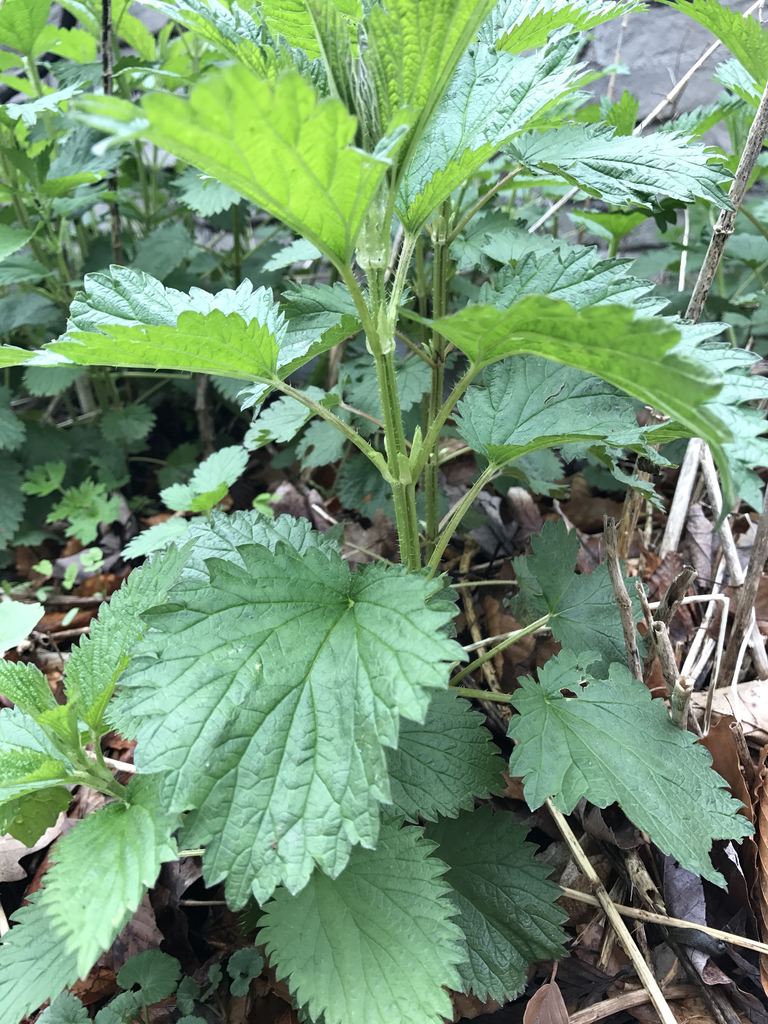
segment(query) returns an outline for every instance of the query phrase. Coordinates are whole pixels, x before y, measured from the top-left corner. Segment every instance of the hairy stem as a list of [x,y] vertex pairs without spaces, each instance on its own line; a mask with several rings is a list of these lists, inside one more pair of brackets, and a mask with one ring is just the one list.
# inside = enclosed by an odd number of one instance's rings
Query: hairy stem
[[457,504],[449,517],[447,524],[442,531],[428,564],[431,569],[435,571],[449,542],[467,511],[485,485],[499,472],[499,467],[492,462],[481,475],[472,487]]

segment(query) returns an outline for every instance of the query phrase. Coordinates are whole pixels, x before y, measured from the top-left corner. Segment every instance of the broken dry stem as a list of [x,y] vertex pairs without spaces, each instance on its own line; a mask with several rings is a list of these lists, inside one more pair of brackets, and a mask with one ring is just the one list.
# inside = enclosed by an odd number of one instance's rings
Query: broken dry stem
[[620,615],[629,668],[635,679],[643,680],[643,667],[639,652],[632,604],[622,575],[618,552],[618,546],[615,520],[611,517],[605,516],[604,524],[605,558]]
[[547,798],[546,804],[578,868],[591,884],[599,904],[604,910],[648,995],[663,1024],[676,1024],[676,1019],[666,1000],[656,979],[643,957],[625,923],[587,856],[579,843],[566,818],[555,806],[551,798]]
[[652,631],[656,653],[660,664],[666,687],[667,697],[671,697],[679,677],[679,673],[667,627],[664,623],[654,620],[652,624]]

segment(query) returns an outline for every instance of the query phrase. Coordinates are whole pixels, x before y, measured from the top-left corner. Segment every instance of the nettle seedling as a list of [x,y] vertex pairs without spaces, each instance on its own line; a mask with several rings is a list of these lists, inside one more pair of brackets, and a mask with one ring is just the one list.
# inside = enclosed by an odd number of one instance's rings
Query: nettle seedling
[[[61,840],[44,886],[17,915],[0,953],[0,1023],[11,1024],[86,974],[130,918],[164,862],[201,849],[206,884],[223,884],[229,906],[262,905],[258,936],[304,1017],[332,1024],[437,1021],[452,1014],[447,987],[504,1000],[522,989],[530,961],[561,956],[564,936],[557,892],[522,828],[477,802],[501,791],[503,762],[459,685],[475,667],[452,635],[456,596],[440,572],[442,554],[477,495],[488,482],[540,451],[590,452],[611,469],[628,452],[664,464],[656,446],[675,437],[700,435],[717,457],[729,508],[751,469],[739,440],[754,437],[746,386],[751,358],[711,341],[719,325],[691,326],[660,315],[649,283],[628,277],[624,262],[534,236],[489,204],[523,175],[570,183],[610,204],[653,210],[656,194],[727,209],[726,170],[684,134],[618,135],[615,125],[574,121],[588,75],[577,60],[582,30],[634,8],[595,0],[565,5],[483,0],[306,1],[230,7],[212,0],[151,1],[215,59],[185,97],[161,77],[138,105],[110,96],[81,97],[76,115],[122,145],[136,137],[176,156],[279,219],[333,267],[334,283],[288,288],[279,303],[266,288],[183,293],[120,265],[86,277],[68,332],[46,347],[46,362],[211,373],[241,381],[244,407],[282,393],[255,422],[249,447],[313,424],[336,430],[359,452],[366,474],[391,490],[402,564],[379,562],[351,570],[334,542],[296,518],[213,511],[190,521],[180,539],[132,574],[69,656],[62,706],[34,666],[0,662],[0,691],[17,706],[0,711],[0,831],[35,840],[68,804],[71,785],[90,785],[113,799]],[[576,576],[577,540],[563,525],[548,524],[528,557],[516,559],[520,637],[548,624],[563,650],[513,695],[511,771],[522,776],[531,809],[548,799],[566,813],[583,797],[602,807],[615,800],[658,847],[695,873],[722,884],[708,857],[713,838],[739,839],[752,830],[701,748],[627,670],[621,628],[606,570]],[[300,366],[360,332],[375,376],[383,443],[332,395],[287,383]],[[470,490],[440,521],[438,479],[444,431],[450,419],[483,468]],[[100,756],[100,739],[110,728],[136,740],[137,776],[120,786]],[[503,253],[504,267],[464,301],[449,285],[458,268],[485,252]],[[210,483],[169,489],[177,507],[210,512],[228,478],[220,474]],[[757,44],[737,14],[714,27],[740,57]],[[402,417],[413,363],[426,382],[420,422]],[[660,412],[662,421],[639,427],[634,398]],[[30,352],[4,346],[0,358],[7,367],[30,361]],[[701,20],[714,4],[685,4]]]

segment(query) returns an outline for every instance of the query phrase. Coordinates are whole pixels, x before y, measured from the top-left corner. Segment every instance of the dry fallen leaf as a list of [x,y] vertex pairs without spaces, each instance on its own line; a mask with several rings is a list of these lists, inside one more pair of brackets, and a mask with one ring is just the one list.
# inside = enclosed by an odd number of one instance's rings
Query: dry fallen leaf
[[568,1013],[560,989],[554,981],[542,985],[529,1001],[524,1012],[523,1024],[568,1024]]
[[62,812],[54,825],[47,829],[34,846],[28,847],[8,834],[0,837],[0,882],[17,881],[23,879],[27,876],[27,872],[19,863],[20,859],[47,847],[59,836],[66,820],[66,814]]

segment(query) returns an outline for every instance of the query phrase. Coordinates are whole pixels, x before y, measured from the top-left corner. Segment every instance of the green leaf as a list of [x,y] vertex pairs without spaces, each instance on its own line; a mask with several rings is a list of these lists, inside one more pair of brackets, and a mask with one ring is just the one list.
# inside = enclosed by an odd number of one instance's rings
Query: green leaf
[[272,271],[287,268],[299,262],[318,259],[322,254],[313,244],[305,239],[299,238],[294,240],[273,256],[264,264],[264,271]]
[[120,410],[109,410],[103,414],[100,423],[101,433],[108,442],[123,446],[127,446],[146,438],[153,428],[156,421],[156,416],[147,406],[136,403],[127,406]]
[[404,171],[398,195],[398,207],[404,227],[411,232],[417,232],[436,208],[498,151],[502,145],[534,123],[547,109],[556,103],[570,86],[580,66],[572,64],[579,41],[575,38],[554,43],[542,52],[522,59],[478,44],[462,57],[448,87],[421,138],[412,159]]
[[337,462],[343,455],[346,442],[346,438],[334,425],[322,420],[315,420],[309,426],[296,447],[296,455],[300,460],[302,470],[311,467],[320,467]]
[[[25,639],[40,620],[44,613],[43,606],[38,603],[27,604],[11,600],[0,602],[0,654],[4,654],[8,650],[15,647]],[[10,669],[10,664],[0,660],[0,693],[9,696],[5,688],[4,677],[7,669]],[[15,698],[9,697],[15,703],[19,703]]]
[[[626,654],[620,618],[606,565],[597,566],[590,574],[574,574],[580,544],[574,530],[570,532],[562,521],[550,521],[545,522],[541,534],[531,537],[533,555],[515,558],[513,562],[519,585],[519,595],[514,600],[515,606],[525,618],[536,618],[548,613],[552,616],[549,622],[555,640],[572,649],[588,648],[597,653],[593,658],[604,671],[611,662],[626,662]],[[643,617],[636,594],[630,594],[635,622]]]
[[42,892],[29,896],[29,905],[22,907],[12,915],[12,921],[18,923],[2,937],[0,948],[0,1024],[18,1024],[21,1018],[36,1011],[46,999],[56,999],[65,987],[74,983],[78,976],[77,958],[64,948],[60,936],[52,929],[50,921],[39,903]]
[[5,45],[13,48],[30,57],[34,55],[36,40],[44,28],[51,6],[51,0],[6,0],[0,11],[0,37]]
[[200,494],[213,490],[222,482],[229,487],[235,483],[245,470],[249,458],[248,451],[241,445],[234,445],[219,450],[206,458],[195,470],[190,481],[190,486],[196,494]]
[[[243,443],[247,451],[253,451],[272,441],[285,443],[293,439],[314,414],[311,410],[289,395],[278,398],[269,405],[261,407],[245,436]],[[307,395],[315,400],[321,400],[325,394],[321,389],[310,386],[304,390]]]
[[489,997],[503,1003],[514,998],[525,986],[527,966],[534,961],[562,958],[565,936],[562,925],[567,916],[555,902],[561,894],[559,887],[546,879],[551,869],[534,858],[535,847],[526,842],[527,829],[512,823],[508,813],[495,813],[488,804],[472,812],[466,811],[453,820],[443,819],[425,829],[425,836],[438,844],[437,856],[448,864],[446,879],[453,889],[453,899],[459,911],[457,921],[465,939],[465,961],[458,967],[464,993],[471,991],[482,1000]]
[[135,256],[130,269],[141,271],[161,280],[180,267],[182,263],[194,253],[196,246],[188,229],[178,220],[158,226],[148,235],[137,242]]
[[27,283],[34,283],[53,274],[53,269],[48,269],[33,256],[11,256],[0,262],[0,285],[6,286],[14,284]]
[[[0,335],[7,336],[20,326],[43,327],[53,327],[59,322],[61,314],[55,305],[43,295],[32,292],[13,292],[0,299]],[[24,384],[31,393],[35,393],[29,388],[26,372]]]
[[354,252],[356,239],[369,206],[390,164],[352,147],[356,124],[338,99],[317,100],[313,89],[297,73],[287,73],[272,84],[254,77],[245,67],[230,66],[207,78],[193,89],[188,101],[169,94],[146,95],[142,107],[150,122],[146,138],[218,179],[273,214],[328,255],[335,264],[346,268]]
[[188,530],[189,522],[182,518],[175,517],[147,529],[134,538],[123,548],[122,555],[124,559],[135,559],[166,548],[175,541],[182,542]]
[[[650,281],[626,275],[632,262],[621,259],[601,259],[594,247],[580,246],[569,247],[565,250],[544,252],[526,252],[520,256],[510,253],[511,265],[503,266],[490,282],[483,283],[478,301],[504,310],[528,295],[542,295],[566,301],[577,310],[590,306],[617,303],[638,308],[644,313],[654,313],[666,303],[649,297],[653,289]],[[485,246],[483,251],[497,259],[505,255],[503,242],[497,246]],[[609,214],[592,216],[618,217],[622,215]]]
[[725,427],[702,403],[719,392],[719,381],[704,365],[691,357],[670,351],[678,340],[676,329],[660,319],[634,318],[631,310],[613,305],[589,307],[576,312],[567,302],[530,295],[503,311],[487,306],[467,307],[453,315],[434,322],[434,328],[463,351],[475,363],[486,365],[510,355],[528,352],[595,374],[629,394],[665,412],[708,442],[716,456],[730,500],[732,485],[721,442],[731,440]]
[[0,551],[6,550],[16,531],[22,522],[26,499],[21,489],[22,485],[22,477],[21,468],[18,462],[11,458],[0,454]]
[[58,997],[38,1018],[38,1024],[89,1024],[88,1011],[81,1001],[72,992],[64,991]]
[[89,635],[82,638],[77,646],[72,649],[68,662],[65,683],[69,701],[76,701],[79,717],[94,730],[99,728],[117,678],[127,663],[127,651],[147,627],[141,616],[147,609],[160,604],[179,575],[190,547],[185,546],[179,550],[174,547],[164,554],[158,555],[140,569],[132,572],[127,582],[112,596],[111,601],[100,606],[98,620],[92,621]]
[[[23,711],[36,719],[47,710],[55,709],[59,706],[43,673],[33,664],[17,663],[0,660],[0,692]],[[13,601],[0,603],[0,621],[4,620],[8,622],[7,629],[16,629],[17,633],[27,626],[26,631],[21,634],[21,639],[25,638],[44,613],[40,604],[24,605]],[[12,608],[12,616],[3,613],[7,608]]]
[[506,3],[499,3],[483,29],[483,36],[496,45],[498,49],[516,53],[543,46],[555,30],[568,27],[575,31],[584,31],[632,11],[645,10],[642,3],[616,3],[603,0],[585,0],[574,2],[562,0],[512,0]]
[[433,694],[424,725],[403,721],[400,728],[400,737],[397,749],[388,751],[387,760],[394,811],[411,821],[420,819],[436,820],[438,814],[454,816],[462,809],[472,809],[475,795],[484,799],[490,793],[498,794],[501,789],[501,772],[503,766],[481,716],[465,701],[448,690]]
[[210,372],[242,379],[270,378],[275,372],[277,363],[277,345],[274,335],[255,318],[248,325],[238,313],[226,315],[217,309],[207,314],[181,312],[176,327],[158,326],[121,326],[102,323],[99,334],[72,330],[46,348],[81,365],[110,365],[152,369],[161,367],[190,371]]
[[101,523],[111,523],[119,517],[120,497],[116,495],[109,497],[105,485],[88,478],[77,487],[69,487],[45,518],[50,523],[61,519],[70,521],[64,533],[69,537],[75,537],[85,545],[92,543],[98,537],[98,528]]
[[410,1020],[435,1024],[452,1015],[449,997],[442,986],[458,987],[455,965],[462,957],[459,929],[448,920],[455,911],[442,875],[446,866],[429,855],[434,848],[415,828],[399,829],[399,823],[384,824],[376,850],[353,850],[348,867],[334,880],[316,871],[300,894],[292,897],[285,889],[279,889],[261,917],[262,935],[278,977],[286,977],[299,1005],[308,1004],[311,1017],[316,1020],[322,1012],[325,1024],[340,1024],[363,1020],[368,1024],[389,1024],[393,1021]]
[[390,0],[386,8],[377,5],[372,8],[365,22],[368,47],[365,58],[376,88],[384,135],[403,122],[403,108],[409,108],[408,121],[415,122],[414,141],[418,140],[425,126],[429,123],[461,57],[494,5],[494,0]]
[[[0,224],[0,260],[4,260],[27,244],[34,235],[36,231]],[[0,8],[0,22],[2,19],[2,13]]]
[[175,992],[181,973],[181,965],[177,959],[156,949],[147,949],[133,956],[122,966],[117,975],[117,983],[122,989],[129,990],[137,983],[140,987],[140,993],[144,1004],[148,1006],[170,996]]
[[[440,632],[453,613],[447,605],[434,609],[426,601],[439,585],[384,563],[366,565],[352,576],[348,566],[328,545],[305,546],[304,555],[278,538],[292,530],[287,516],[275,521],[253,517],[251,529],[269,540],[272,550],[260,544],[237,545],[238,564],[195,551],[192,576],[184,576],[171,595],[172,605],[146,615],[152,626],[123,676],[112,714],[124,734],[138,734],[141,770],[162,773],[163,798],[174,811],[195,808],[182,842],[207,846],[203,865],[209,885],[227,878],[227,899],[234,908],[243,906],[251,892],[263,903],[281,881],[294,893],[306,885],[315,863],[332,876],[344,869],[353,844],[374,845],[378,834],[378,802],[390,800],[384,749],[397,743],[399,716],[423,720],[431,690],[446,685],[449,660],[465,657],[462,650]],[[297,540],[306,540],[306,531],[297,527]],[[227,538],[223,522],[214,524]]]
[[162,862],[177,859],[176,846],[170,835],[179,822],[164,812],[158,798],[158,780],[135,776],[125,791],[127,803],[116,801],[89,815],[57,845],[57,862],[49,871],[39,904],[65,952],[77,954],[77,969],[81,976],[88,971],[102,951],[109,947],[129,916],[137,909],[148,887],[154,884]]
[[10,406],[11,393],[9,388],[0,385],[0,448],[9,451],[15,451],[22,445],[26,437],[26,427],[24,423],[12,410]]
[[189,510],[193,512],[207,512],[225,498],[229,489],[226,483],[224,481],[216,488],[198,495],[191,500],[189,504]]
[[714,34],[730,51],[759,84],[762,92],[768,73],[768,42],[763,25],[751,16],[743,16],[742,12],[728,8],[715,0],[687,0],[683,3],[670,0],[660,0],[665,4],[684,13]]
[[0,753],[0,800],[7,800],[28,794],[66,780],[68,769],[64,761],[51,757],[47,754],[30,748],[5,745]]
[[226,967],[231,979],[230,986],[230,993],[235,996],[243,996],[247,994],[250,982],[254,978],[261,974],[264,966],[264,959],[253,946],[237,950],[229,959]]
[[568,814],[582,796],[601,808],[616,800],[636,827],[646,831],[663,852],[675,857],[683,867],[721,886],[725,883],[707,856],[713,839],[740,839],[753,833],[752,825],[739,811],[742,805],[723,789],[723,779],[711,769],[711,758],[691,733],[673,726],[662,700],[652,700],[650,691],[621,665],[611,665],[609,679],[596,680],[587,670],[594,657],[565,650],[539,670],[540,683],[524,676],[511,701],[520,713],[510,722],[509,735],[518,741],[510,761],[510,773],[523,776],[526,800],[533,810],[551,796],[559,809]]
[[82,376],[84,371],[80,367],[62,365],[49,367],[37,366],[28,366],[24,372],[24,386],[30,394],[38,396],[52,397],[67,389],[76,380]]
[[28,847],[33,847],[47,829],[55,824],[60,814],[67,810],[72,798],[70,792],[62,786],[55,786],[33,792],[21,797],[3,802],[0,806],[0,834],[9,834]]
[[25,480],[21,487],[22,491],[27,494],[43,497],[61,489],[66,472],[66,462],[47,462],[41,465],[35,465],[26,471]]
[[713,151],[695,143],[681,133],[661,132],[648,136],[622,136],[615,134],[615,127],[603,124],[577,124],[539,133],[532,133],[516,140],[506,148],[510,156],[530,168],[560,174],[566,181],[611,204],[620,205],[634,203],[651,209],[653,196],[658,192],[691,203],[698,197],[706,198],[719,208],[731,209],[730,200],[719,184],[731,175],[720,164],[712,165]]
[[240,201],[241,197],[238,193],[224,184],[207,175],[202,174],[194,168],[188,168],[171,183],[179,192],[181,202],[199,215],[207,218],[225,212]]
[[484,375],[485,387],[470,387],[458,408],[458,428],[461,435],[473,449],[485,455],[492,462],[501,465],[531,451],[575,441],[604,440],[617,447],[640,441],[644,436],[637,426],[637,418],[632,401],[616,388],[597,377],[535,356],[525,355],[510,358],[487,368]]

